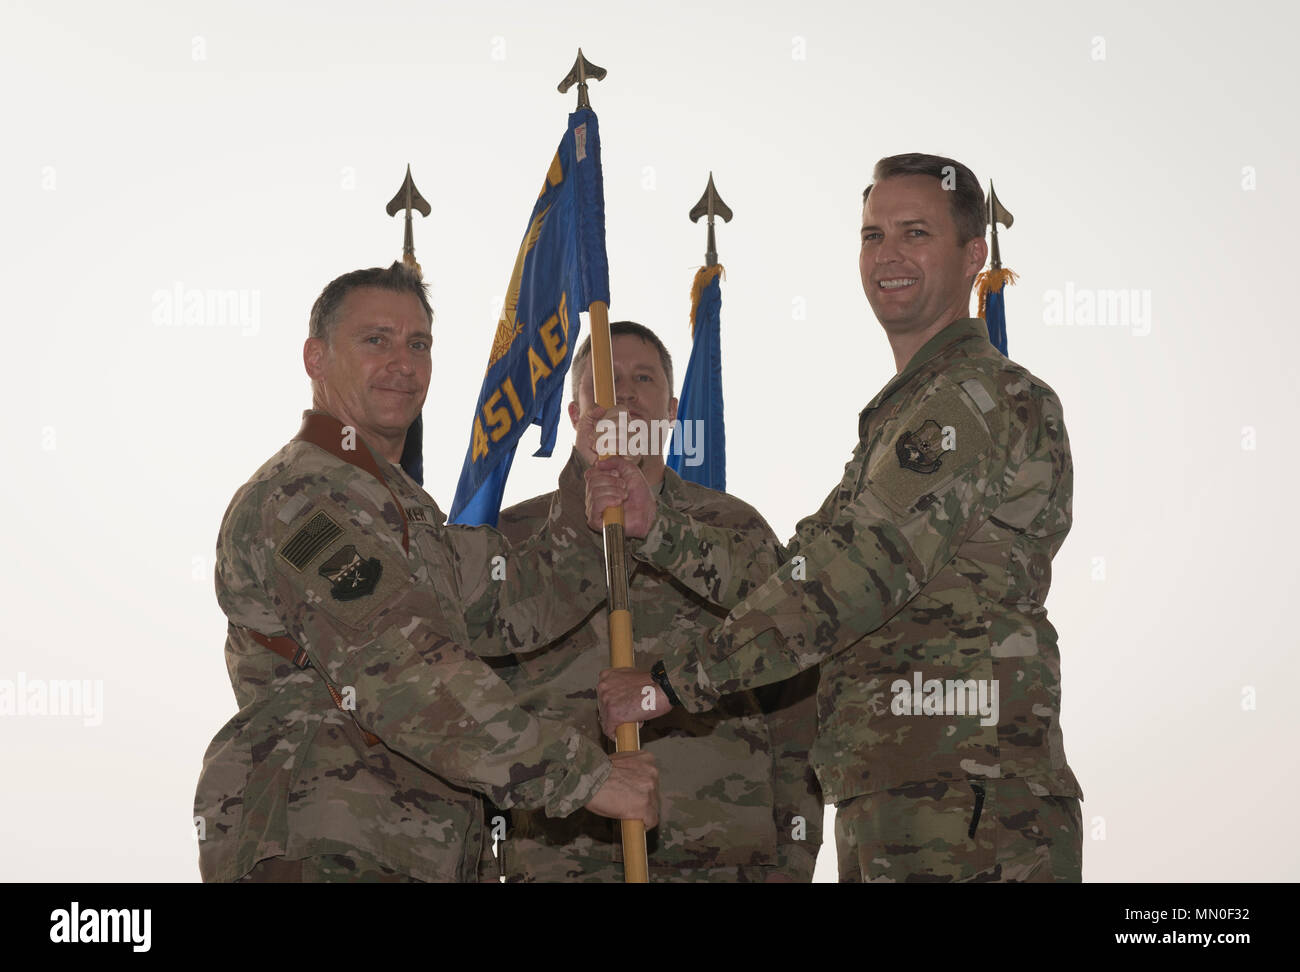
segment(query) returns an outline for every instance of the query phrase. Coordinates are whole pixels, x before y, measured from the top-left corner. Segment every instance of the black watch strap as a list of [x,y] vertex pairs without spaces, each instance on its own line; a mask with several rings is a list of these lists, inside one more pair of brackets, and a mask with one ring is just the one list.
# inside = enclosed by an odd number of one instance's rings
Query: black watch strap
[[650,670],[651,677],[664,693],[672,706],[681,707],[682,703],[672,688],[669,682],[664,662],[660,660],[654,664]]

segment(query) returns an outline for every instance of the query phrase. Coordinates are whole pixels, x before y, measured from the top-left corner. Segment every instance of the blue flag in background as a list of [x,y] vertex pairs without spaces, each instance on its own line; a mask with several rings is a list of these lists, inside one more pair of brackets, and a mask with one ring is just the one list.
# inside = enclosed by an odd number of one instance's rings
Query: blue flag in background
[[990,341],[1003,355],[1007,356],[1007,341],[1004,294],[1002,290],[989,291],[985,299],[985,310],[984,315]]
[[985,320],[990,342],[1002,355],[1007,356],[1007,341],[1004,287],[1015,283],[1018,275],[1008,269],[998,267],[982,271],[977,277],[976,282],[979,304],[979,316]]
[[541,427],[541,444],[535,456],[550,456],[556,439],[566,375],[581,332],[579,314],[593,301],[609,301],[599,140],[596,115],[589,109],[579,109],[569,116],[568,126],[534,207],[515,264],[472,422],[470,441],[448,522],[470,525],[497,524],[505,484],[520,437],[531,424]]
[[[685,479],[720,491],[725,491],[725,428],[724,424],[720,350],[720,284],[721,266],[702,267],[696,274],[692,289],[692,319],[693,347],[679,396],[678,427],[674,432],[667,465]],[[682,427],[691,422],[688,430]]]

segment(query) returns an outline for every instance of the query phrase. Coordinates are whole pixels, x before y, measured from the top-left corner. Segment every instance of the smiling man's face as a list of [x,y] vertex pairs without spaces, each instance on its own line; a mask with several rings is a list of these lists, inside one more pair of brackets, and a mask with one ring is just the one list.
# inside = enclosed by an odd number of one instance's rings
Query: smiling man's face
[[375,287],[357,287],[346,294],[328,341],[309,337],[304,348],[304,361],[315,388],[315,405],[347,425],[353,425],[363,437],[395,462],[400,457],[406,431],[422,410],[431,377],[431,337],[429,321],[418,297],[412,293],[391,291]]
[[865,294],[878,320],[889,334],[915,333],[968,316],[971,280],[984,263],[983,239],[960,242],[950,207],[950,193],[943,189],[940,179],[925,175],[903,175],[886,178],[873,185],[863,207],[860,260],[860,272]]

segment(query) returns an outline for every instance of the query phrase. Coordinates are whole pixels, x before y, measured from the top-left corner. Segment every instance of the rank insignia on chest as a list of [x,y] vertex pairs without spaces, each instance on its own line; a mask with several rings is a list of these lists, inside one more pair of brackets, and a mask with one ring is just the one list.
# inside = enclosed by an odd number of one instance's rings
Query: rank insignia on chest
[[942,463],[941,457],[944,450],[943,431],[935,420],[926,420],[916,431],[904,433],[896,442],[896,452],[902,468],[929,475],[939,469]]
[[348,544],[341,548],[328,560],[319,567],[318,574],[332,582],[331,595],[338,601],[348,601],[372,594],[382,574],[382,566],[378,558],[364,558],[357,551],[354,545]]

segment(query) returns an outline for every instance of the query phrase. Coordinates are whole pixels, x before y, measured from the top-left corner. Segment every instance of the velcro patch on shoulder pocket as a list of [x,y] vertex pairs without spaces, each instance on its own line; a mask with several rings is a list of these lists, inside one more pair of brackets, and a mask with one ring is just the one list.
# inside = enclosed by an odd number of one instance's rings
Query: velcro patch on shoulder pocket
[[329,501],[322,501],[308,507],[304,513],[275,533],[275,561],[281,575],[304,602],[351,627],[360,627],[406,585],[408,580],[407,564],[395,561],[390,555],[391,546],[383,543],[344,508]]
[[968,396],[954,389],[944,389],[930,396],[898,418],[893,436],[880,441],[868,463],[868,484],[873,492],[898,513],[912,512],[925,509],[935,496],[988,455],[992,442],[988,427]]

